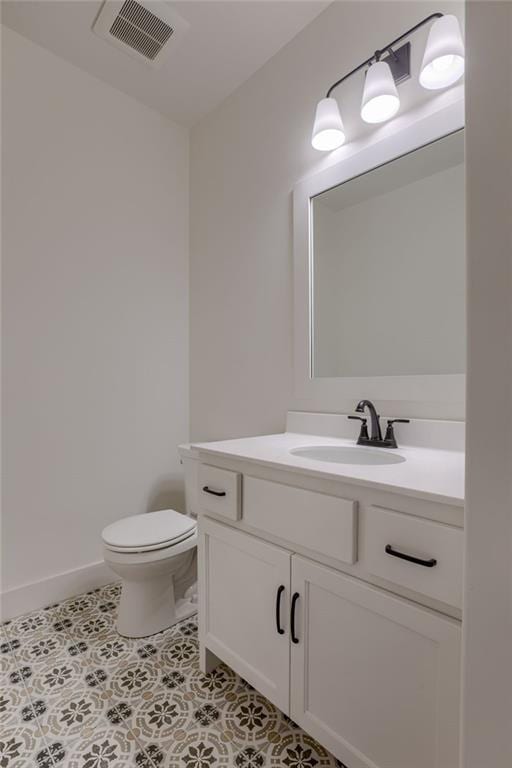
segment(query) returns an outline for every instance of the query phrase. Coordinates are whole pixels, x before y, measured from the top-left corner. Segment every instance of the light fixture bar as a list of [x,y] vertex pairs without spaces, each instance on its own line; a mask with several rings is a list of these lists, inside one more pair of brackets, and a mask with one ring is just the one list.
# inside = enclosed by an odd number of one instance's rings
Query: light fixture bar
[[362,69],[371,65],[372,63],[380,61],[381,57],[387,52],[392,53],[393,46],[408,37],[420,28],[434,19],[438,19],[444,16],[442,12],[437,12],[430,15],[405,32],[382,48],[374,52],[374,54],[338,80],[330,86],[326,94],[326,98],[329,98],[334,90],[340,85],[353,75]]

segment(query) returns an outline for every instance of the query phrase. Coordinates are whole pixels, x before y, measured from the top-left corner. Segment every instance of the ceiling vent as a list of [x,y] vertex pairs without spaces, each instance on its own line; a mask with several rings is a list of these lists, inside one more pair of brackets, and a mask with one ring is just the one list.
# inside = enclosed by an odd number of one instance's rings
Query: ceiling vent
[[188,23],[165,2],[161,0],[125,0],[121,2],[114,0],[106,0],[103,5],[93,25],[93,31],[102,38],[118,48],[155,68],[160,66],[167,55],[175,46],[177,40],[188,28]]

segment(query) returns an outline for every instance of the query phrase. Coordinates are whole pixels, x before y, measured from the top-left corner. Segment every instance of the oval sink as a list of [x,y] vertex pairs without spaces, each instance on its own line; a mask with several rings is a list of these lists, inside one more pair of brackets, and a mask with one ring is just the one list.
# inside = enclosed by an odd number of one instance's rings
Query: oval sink
[[296,456],[320,461],[343,464],[360,465],[385,465],[401,463],[407,461],[404,457],[396,453],[392,453],[390,449],[376,449],[363,447],[337,446],[312,446],[293,449],[289,452]]

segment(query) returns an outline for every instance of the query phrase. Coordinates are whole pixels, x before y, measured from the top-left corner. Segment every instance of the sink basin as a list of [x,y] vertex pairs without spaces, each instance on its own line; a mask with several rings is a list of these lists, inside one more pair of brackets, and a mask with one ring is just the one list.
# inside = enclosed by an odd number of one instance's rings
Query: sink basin
[[289,452],[296,456],[321,461],[333,463],[356,465],[386,465],[402,463],[406,460],[403,456],[392,452],[390,449],[375,449],[371,448],[354,446],[311,446],[293,449]]

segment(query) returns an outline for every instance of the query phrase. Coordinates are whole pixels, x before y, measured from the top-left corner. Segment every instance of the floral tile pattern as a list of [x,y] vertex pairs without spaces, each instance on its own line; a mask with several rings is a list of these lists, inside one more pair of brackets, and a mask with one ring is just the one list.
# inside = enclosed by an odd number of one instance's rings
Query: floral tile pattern
[[206,675],[200,672],[196,620],[192,617],[150,638],[129,639],[118,636],[115,627],[120,585],[115,583],[0,625],[0,768],[192,768],[346,768],[288,718],[224,664]]

